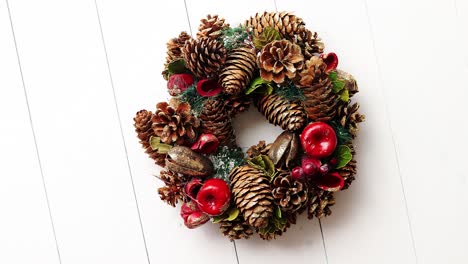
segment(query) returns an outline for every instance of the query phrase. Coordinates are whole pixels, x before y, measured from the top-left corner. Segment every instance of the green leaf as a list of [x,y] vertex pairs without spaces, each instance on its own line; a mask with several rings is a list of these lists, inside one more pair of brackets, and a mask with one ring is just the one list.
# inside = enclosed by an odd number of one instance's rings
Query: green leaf
[[333,81],[337,80],[337,77],[338,75],[336,71],[332,71],[334,72],[330,72],[328,77],[329,77],[330,80]]
[[215,223],[218,223],[224,220],[225,219],[225,215],[223,213],[222,215],[216,216],[213,217],[213,221],[211,222]]
[[335,152],[336,153],[335,156],[337,160],[337,162],[336,169],[341,168],[343,167],[351,161],[352,157],[351,150],[348,146],[344,145],[339,145],[341,146],[338,146]]
[[261,79],[263,78],[257,77],[251,82],[249,86],[245,92],[246,95],[252,94],[268,95],[272,94],[273,90],[273,88],[271,84],[271,82]]
[[347,89],[343,89],[341,93],[340,94],[340,99],[345,102],[348,102],[349,100],[349,91]]
[[151,136],[149,140],[150,146],[152,150],[157,150],[159,145],[161,141],[160,137]]
[[268,156],[264,155],[260,155],[255,157],[248,160],[247,163],[253,167],[259,169],[263,170],[268,176],[273,177],[275,174],[276,170],[272,161]]
[[240,211],[239,209],[234,207],[235,208],[230,209],[228,212],[228,217],[224,220],[231,221],[232,221],[236,219],[239,215]]
[[167,69],[170,74],[187,73],[188,71],[187,67],[186,69],[186,64],[184,60],[182,59],[178,59],[173,61],[167,66]]
[[170,145],[161,143],[158,145],[158,149],[157,152],[161,154],[165,154],[169,152],[169,150],[173,147]]
[[337,79],[339,80],[332,81],[333,85],[332,90],[334,93],[337,93],[341,91],[345,86],[345,81],[343,80]]
[[277,40],[281,39],[280,33],[272,27],[266,27],[262,33],[258,36],[253,38],[253,43],[256,48],[260,50],[261,49],[266,45],[271,42]]
[[282,212],[279,206],[275,207],[275,215],[277,218],[281,218],[282,216]]

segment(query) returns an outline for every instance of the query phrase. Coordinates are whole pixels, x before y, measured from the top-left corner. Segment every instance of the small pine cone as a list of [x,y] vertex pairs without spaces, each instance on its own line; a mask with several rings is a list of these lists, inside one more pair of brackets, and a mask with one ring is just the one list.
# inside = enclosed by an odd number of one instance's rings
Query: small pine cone
[[185,46],[182,49],[183,57],[186,63],[187,68],[199,78],[210,78],[216,76],[218,72],[223,65],[225,61],[226,57],[226,50],[222,43],[210,38],[206,37],[201,38],[196,40],[192,39],[186,42]]
[[255,36],[259,36],[267,27],[275,28],[274,29],[279,32],[282,37],[292,39],[295,35],[300,33],[305,30],[305,24],[302,19],[288,12],[265,12],[262,14],[258,13],[254,16],[244,22],[244,26],[252,28]]
[[303,31],[298,33],[292,40],[293,42],[301,47],[303,55],[304,55],[305,59],[309,59],[317,53],[322,53],[324,49],[324,45],[320,38],[319,38],[317,33],[306,29],[306,30]]
[[308,215],[308,219],[312,219],[314,216],[320,219],[327,216],[331,214],[331,209],[329,208],[335,204],[335,200],[332,192],[324,191],[318,188],[312,188],[309,191],[309,198],[307,210]]
[[261,228],[266,227],[269,223],[269,219],[273,214],[273,209],[274,203],[270,187],[270,179],[263,171],[246,165],[243,166],[235,167],[231,172],[229,176],[235,203],[240,212],[248,223],[250,225],[255,228]]
[[203,133],[212,134],[217,137],[221,146],[236,146],[236,140],[230,117],[225,108],[224,103],[220,100],[212,99],[208,99],[204,104],[203,110],[200,114],[201,124]]
[[181,145],[188,142],[189,143],[196,139],[196,134],[195,130],[200,126],[200,122],[190,111],[190,105],[187,103],[180,103],[176,108],[170,105],[166,102],[161,102],[157,104],[156,113],[152,116],[154,134],[162,139],[160,140],[168,145],[174,143],[178,145]]
[[153,112],[145,110],[140,110],[136,115],[134,119],[134,124],[135,130],[139,139],[140,139],[140,143],[145,150],[146,153],[153,159],[154,159],[156,164],[163,167],[165,166],[165,162],[166,154],[162,154],[157,152],[151,149],[150,142],[150,137],[155,135],[152,127],[152,122]]
[[295,225],[297,220],[297,214],[295,213],[288,213],[282,212],[285,214],[286,222],[285,226],[280,230],[281,229],[278,229],[274,232],[271,233],[259,234],[262,239],[265,240],[271,240],[275,239],[280,236],[288,230],[291,225]]
[[295,84],[299,87],[309,87],[329,77],[328,76],[325,72],[326,66],[326,65],[321,58],[316,56],[312,56],[310,59],[305,62],[305,69],[300,72],[299,73],[299,81]]
[[348,189],[351,184],[355,179],[356,174],[357,170],[357,163],[355,157],[356,153],[353,145],[349,144],[350,150],[351,148],[351,153],[353,157],[351,161],[343,167],[335,170],[343,177],[345,181],[344,186],[342,190]]
[[274,179],[271,184],[272,186],[272,193],[275,203],[280,206],[282,211],[290,212],[294,212],[301,208],[304,204],[305,205],[308,199],[308,190],[306,185],[298,180],[294,180],[291,176],[289,172],[285,171],[281,171]]
[[291,102],[281,96],[276,94],[269,95],[263,96],[258,100],[257,105],[258,110],[267,118],[270,123],[280,126],[284,130],[295,131],[301,129],[305,125],[306,121],[306,113],[302,105],[298,102],[293,101]]
[[243,95],[232,95],[234,96],[230,96],[225,99],[225,107],[227,111],[231,117],[232,118],[236,116],[240,113],[244,112],[248,110],[251,104],[251,99],[249,96]]
[[184,31],[182,32],[181,32],[177,38],[170,39],[167,43],[167,51],[166,62],[164,66],[163,76],[166,80],[167,78],[167,67],[169,63],[175,60],[182,58],[182,53],[181,48],[184,47],[185,43],[192,38],[191,37],[191,36]]
[[252,236],[254,232],[253,228],[241,217],[237,217],[239,218],[233,221],[224,221],[220,222],[220,229],[223,234],[228,237],[231,241],[241,239],[247,239],[251,237],[249,236]]
[[358,102],[353,104],[348,104],[340,108],[337,117],[341,126],[347,129],[353,138],[355,138],[359,129],[357,125],[365,120],[365,116],[360,114],[358,111],[359,110],[359,106]]
[[219,18],[218,15],[207,15],[207,17],[202,19],[201,19],[199,27],[198,26],[197,38],[208,37],[215,39],[222,34],[221,33],[222,30],[229,27],[229,23],[225,23],[225,19],[223,18]]
[[175,173],[170,171],[161,171],[159,178],[165,183],[165,187],[158,188],[158,192],[160,196],[161,200],[165,201],[165,202],[174,207],[179,201],[183,201],[184,197],[183,190],[184,184],[184,180],[179,176]]
[[252,158],[256,157],[260,155],[268,155],[268,153],[272,145],[271,143],[267,145],[265,142],[265,141],[262,140],[256,145],[251,146],[247,151],[247,154],[248,158]]
[[326,78],[309,87],[301,88],[305,98],[304,103],[304,107],[310,121],[328,121],[334,118],[337,114],[337,109],[339,108],[340,104],[344,103],[337,94],[332,91],[332,85],[331,81],[327,78]]
[[286,78],[293,79],[296,77],[297,72],[303,69],[304,63],[304,59],[299,46],[285,39],[272,42],[263,47],[257,59],[257,64],[260,69],[260,74],[261,78],[267,81],[272,81],[279,84],[284,82]]
[[230,94],[232,95],[241,93],[249,84],[254,74],[256,67],[256,53],[252,49],[244,47],[240,47],[235,49],[230,52],[222,69],[219,76],[219,81],[222,87],[225,94]]

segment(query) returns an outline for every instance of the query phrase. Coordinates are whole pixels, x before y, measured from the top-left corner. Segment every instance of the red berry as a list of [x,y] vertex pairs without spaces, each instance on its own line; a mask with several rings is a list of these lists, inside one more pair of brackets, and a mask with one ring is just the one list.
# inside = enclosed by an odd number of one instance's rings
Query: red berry
[[302,163],[301,163],[304,174],[310,177],[315,175],[318,171],[321,164],[320,160],[316,159],[306,156],[305,155],[302,159]]
[[329,164],[325,164],[321,166],[320,166],[319,170],[320,174],[322,174],[323,175],[328,173],[330,169],[330,165]]
[[304,150],[310,157],[318,159],[327,157],[331,155],[334,151],[337,145],[337,139],[336,134],[333,128],[329,125],[323,122],[315,122],[309,124],[303,131],[300,136],[301,143]]
[[296,167],[292,169],[291,173],[291,177],[296,180],[300,180],[303,179],[304,175],[304,172],[302,168],[300,167]]

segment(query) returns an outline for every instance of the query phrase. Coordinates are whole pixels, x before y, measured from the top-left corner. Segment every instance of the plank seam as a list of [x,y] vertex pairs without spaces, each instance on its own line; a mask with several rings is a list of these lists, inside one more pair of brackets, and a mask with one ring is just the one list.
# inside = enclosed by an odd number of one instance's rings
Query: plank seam
[[38,146],[35,132],[34,127],[28,95],[24,79],[20,57],[14,29],[12,16],[8,0],[5,0],[9,18],[15,49],[20,75],[28,113],[30,126],[33,138],[36,155],[38,160],[38,164],[41,176],[42,183],[48,211],[50,221],[53,235],[54,239],[59,263],[61,264],[62,262],[60,251],[59,247],[51,208],[44,174]]
[[121,118],[118,106],[116,93],[115,91],[113,79],[109,61],[103,30],[98,7],[97,0],[94,0],[97,18],[103,46],[107,67],[110,83],[112,88],[112,92],[113,96],[115,109],[118,120],[121,137],[126,159],[127,163],[127,166],[129,173],[133,194],[135,201],[140,228],[142,235],[143,243],[145,248],[145,252],[148,264],[151,263],[147,246],[145,234],[138,202],[133,176],[129,159],[127,147],[125,142],[125,138],[123,130]]
[[364,2],[368,24],[368,28],[372,43],[372,47],[376,63],[379,87],[384,99],[384,107],[387,121],[389,129],[391,133],[391,139],[393,147],[394,154],[396,158],[396,162],[403,198],[405,210],[407,218],[408,225],[409,231],[411,238],[412,249],[415,257],[415,263],[417,264],[418,260],[411,218],[409,213],[409,209],[406,194],[406,190],[404,185],[403,176],[402,170],[401,170],[399,153],[397,148],[397,144],[395,139],[394,132],[392,124],[389,113],[388,105],[385,99],[386,98],[385,93],[384,84],[381,69],[380,62],[378,58],[375,38],[372,27],[371,22],[370,14],[368,6],[367,0],[363,0]]
[[318,219],[319,223],[320,230],[321,232],[322,242],[324,250],[325,258],[327,264],[329,263],[328,254],[327,252],[325,240],[323,231],[321,221],[322,220]]

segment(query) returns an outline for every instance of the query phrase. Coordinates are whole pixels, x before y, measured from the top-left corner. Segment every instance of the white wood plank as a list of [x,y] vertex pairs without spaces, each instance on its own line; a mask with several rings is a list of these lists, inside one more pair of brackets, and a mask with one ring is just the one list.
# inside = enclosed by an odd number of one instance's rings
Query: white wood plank
[[465,49],[468,45],[468,1],[464,0],[454,0],[454,7],[456,12],[456,16],[457,40],[457,50],[463,55],[465,68],[468,72],[468,51]]
[[[378,77],[364,2],[357,1],[316,1],[307,5],[297,1],[277,1],[279,10],[291,10],[304,19],[308,28],[318,32],[325,44],[325,52],[336,52],[340,59],[339,68],[349,72],[355,76],[358,82],[360,91],[355,100],[361,104],[361,112],[366,115],[366,122],[361,125],[361,130],[356,145],[358,164],[358,172],[357,179],[349,190],[337,193],[337,203],[332,209],[334,214],[322,220],[322,224],[329,263],[414,263],[414,255],[412,251],[411,238],[392,140],[385,109],[385,102],[378,81]],[[311,12],[305,10],[322,10],[319,12]]]
[[132,171],[134,178],[151,263],[236,263],[235,251],[232,243],[221,235],[217,226],[209,223],[199,229],[189,230],[183,225],[183,221],[179,215],[179,208],[172,208],[160,200],[156,190],[162,183],[153,176],[159,174],[160,167],[154,164],[143,151],[136,137],[133,126],[133,117],[138,110],[143,109],[154,111],[156,103],[167,100],[169,96],[166,90],[166,82],[161,75],[166,54],[166,42],[184,30],[189,32],[189,27],[183,0],[172,1],[170,5],[162,1],[143,0],[133,1],[97,0],[98,8],[101,19],[119,109],[122,121],[123,129]]
[[[282,263],[286,261],[293,263],[326,263],[320,228],[317,221],[309,221],[302,215],[296,226],[291,227],[282,237],[277,240],[269,242],[265,242],[258,238],[246,240],[236,241],[237,251],[239,258],[239,262],[243,264],[250,263],[258,263],[260,258],[262,262],[269,263]],[[207,14],[217,14],[225,18],[231,26],[235,26],[243,22],[251,16],[258,12],[269,11],[275,11],[275,1],[227,1],[199,0],[197,1],[187,1],[187,8],[193,34],[197,31],[200,19],[204,18]],[[240,116],[235,122],[235,127],[239,132],[239,144],[243,147],[248,147],[263,139],[271,142],[282,132],[278,127],[274,127],[270,124],[253,108],[247,113]]]
[[10,6],[23,70],[26,89],[28,94],[37,141],[61,255],[63,263],[147,263],[147,260],[128,168],[108,74],[94,1],[70,1],[50,0],[48,1],[11,1]]
[[389,2],[368,1],[370,19],[380,67],[382,82],[389,107],[390,117],[396,143],[401,171],[403,177],[419,263],[465,263],[468,256],[466,249],[468,242],[468,229],[466,225],[468,218],[467,176],[464,166],[468,144],[464,138],[468,129],[465,106],[468,95],[465,80],[466,74],[460,54],[465,47],[457,46],[455,13],[453,2],[440,0],[426,1],[404,1],[398,0]]
[[59,258],[56,247],[51,220],[49,214],[46,197],[43,184],[26,102],[22,84],[6,2],[0,1],[0,70],[1,74],[0,81],[0,156],[2,172],[0,179],[0,210],[3,214],[0,218],[0,263],[59,263]]

